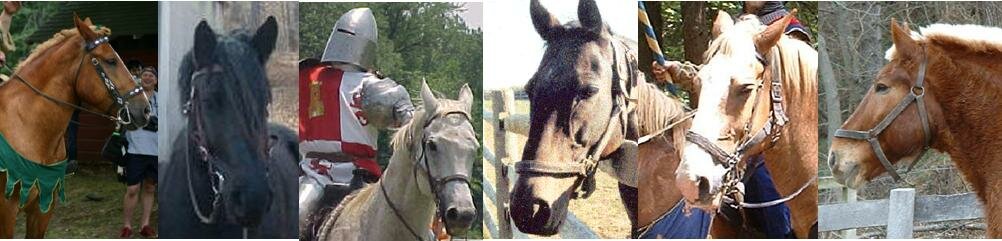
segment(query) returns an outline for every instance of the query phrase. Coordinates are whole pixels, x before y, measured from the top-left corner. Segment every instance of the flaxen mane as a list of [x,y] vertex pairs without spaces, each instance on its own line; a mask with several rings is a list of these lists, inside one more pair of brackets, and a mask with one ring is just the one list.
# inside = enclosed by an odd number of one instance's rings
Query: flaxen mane
[[[15,70],[18,70],[27,63],[31,62],[44,51],[49,50],[53,47],[60,44],[69,39],[80,35],[79,31],[75,28],[71,28],[69,29],[65,29],[57,33],[50,39],[38,45],[31,51],[26,59],[22,61],[16,66]],[[90,28],[100,35],[109,36],[111,35],[111,30],[106,27],[90,26]]]
[[[973,53],[988,54],[1002,54],[1002,29],[977,25],[969,25],[933,24],[926,27],[920,28],[920,32],[912,32],[912,38],[916,40],[941,45],[957,46]],[[892,45],[887,51],[885,58],[889,60],[893,59],[895,52],[895,46]]]

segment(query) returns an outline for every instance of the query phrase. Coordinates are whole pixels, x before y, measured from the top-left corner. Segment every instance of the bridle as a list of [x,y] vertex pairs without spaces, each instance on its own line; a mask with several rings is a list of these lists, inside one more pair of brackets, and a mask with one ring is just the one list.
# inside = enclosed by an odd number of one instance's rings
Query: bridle
[[211,66],[199,69],[191,75],[191,81],[189,93],[189,98],[182,108],[182,114],[189,118],[189,123],[194,129],[188,132],[190,142],[194,143],[197,155],[194,159],[198,160],[207,166],[206,170],[209,176],[211,191],[211,209],[206,214],[202,212],[192,183],[191,164],[190,152],[185,160],[186,166],[186,176],[189,195],[194,212],[202,224],[214,224],[217,220],[218,211],[222,205],[222,200],[221,195],[223,192],[222,188],[226,178],[224,174],[213,164],[219,159],[209,151],[208,144],[204,134],[204,124],[198,116],[202,113],[198,105],[192,103],[198,96],[198,92],[194,85],[198,77],[209,74],[223,72],[222,67],[218,65],[211,65]]
[[[717,164],[722,165],[726,170],[721,188],[721,192],[730,204],[736,208],[762,208],[777,205],[788,201],[794,198],[812,184],[815,178],[810,179],[792,194],[772,201],[760,203],[748,203],[744,202],[742,181],[747,177],[745,168],[740,168],[739,161],[748,158],[748,152],[754,148],[764,144],[766,149],[771,148],[782,137],[782,132],[789,120],[783,104],[782,81],[781,70],[778,47],[774,47],[770,51],[772,57],[770,62],[756,50],[756,58],[763,66],[771,67],[772,74],[770,82],[771,88],[769,95],[770,111],[767,121],[763,127],[740,143],[733,152],[727,152],[704,136],[692,131],[687,131],[686,140],[707,152]],[[751,118],[745,123],[745,132],[751,134],[754,117],[758,110],[758,104],[753,106]],[[756,91],[755,101],[759,100],[760,91]]]
[[[595,174],[602,157],[602,151],[606,149],[614,132],[619,131],[625,138],[629,132],[628,116],[634,111],[637,100],[630,91],[637,83],[638,75],[633,70],[637,68],[636,63],[626,60],[628,79],[624,80],[620,74],[618,53],[616,46],[616,41],[610,41],[610,46],[613,54],[612,75],[612,83],[613,107],[604,131],[597,143],[590,148],[584,155],[571,162],[550,163],[533,160],[523,160],[515,163],[516,172],[520,174],[530,174],[554,176],[572,175],[578,178],[571,190],[575,190],[572,199],[588,198],[595,190]],[[619,121],[621,129],[614,129],[613,121]],[[625,50],[627,56],[631,55],[629,48]]]
[[[91,56],[90,61],[98,76],[102,81],[105,88],[113,101],[112,105],[103,113],[91,110],[82,106],[58,99],[47,94],[30,83],[24,78],[4,64],[3,67],[12,73],[12,77],[25,85],[34,92],[52,102],[78,110],[97,115],[110,120],[116,123],[116,125],[127,125],[132,123],[131,113],[126,102],[137,96],[144,94],[142,85],[136,84],[136,87],[123,94],[119,92],[116,84],[111,79],[96,57]],[[107,36],[100,36],[94,40],[84,43],[85,54],[90,55],[98,47],[111,41]],[[75,81],[80,78],[80,71],[86,58],[82,56],[75,75]],[[112,115],[106,113],[116,113]]]
[[[417,175],[417,168],[423,169],[430,188],[432,193],[435,197],[434,202],[438,208],[437,211],[440,215],[445,213],[444,207],[441,202],[438,192],[449,182],[460,181],[470,187],[470,179],[469,175],[462,173],[453,174],[443,177],[434,177],[431,172],[429,161],[426,156],[428,143],[430,142],[427,135],[423,135],[421,143],[421,152],[418,158],[416,158],[412,171],[412,175],[415,182],[418,180]],[[402,223],[416,240],[424,240],[418,233],[414,227],[407,223],[400,211],[390,198],[382,182],[378,182],[382,195],[398,220]],[[468,123],[473,119],[467,111],[455,109],[436,113],[427,120],[421,130],[427,129],[436,119],[451,115],[460,115],[465,118]],[[448,219],[443,218],[444,221],[448,227]],[[421,161],[423,165],[416,163]]]
[[924,85],[924,80],[928,61],[927,57],[924,57],[919,67],[915,83],[909,90],[909,94],[902,99],[876,126],[866,131],[862,131],[842,129],[837,129],[833,136],[844,138],[867,141],[870,145],[874,153],[890,176],[896,181],[900,181],[901,178],[897,170],[887,157],[881,147],[878,137],[907,107],[913,103],[916,104],[924,133],[924,144],[922,150],[919,155],[908,167],[905,173],[909,173],[912,169],[930,149],[932,142],[932,133],[930,127],[928,114],[924,101],[924,96],[926,92]]

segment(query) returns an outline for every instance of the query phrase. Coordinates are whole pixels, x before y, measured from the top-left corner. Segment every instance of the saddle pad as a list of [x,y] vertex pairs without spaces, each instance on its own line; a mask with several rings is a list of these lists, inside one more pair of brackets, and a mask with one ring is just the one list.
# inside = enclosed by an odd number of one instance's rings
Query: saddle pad
[[655,222],[645,231],[640,235],[640,239],[703,239],[707,238],[712,219],[712,215],[704,210],[695,208],[691,209],[691,213],[687,215],[683,212],[685,204],[682,200]]
[[14,188],[17,183],[22,183],[20,192],[19,207],[23,208],[29,197],[30,189],[38,187],[40,196],[39,207],[42,213],[47,213],[54,205],[54,196],[58,195],[60,202],[65,202],[64,184],[67,161],[61,161],[51,165],[42,165],[26,159],[18,153],[10,146],[5,137],[0,133],[0,172],[5,172],[7,177],[5,190],[4,194],[6,198],[11,198],[13,194]]

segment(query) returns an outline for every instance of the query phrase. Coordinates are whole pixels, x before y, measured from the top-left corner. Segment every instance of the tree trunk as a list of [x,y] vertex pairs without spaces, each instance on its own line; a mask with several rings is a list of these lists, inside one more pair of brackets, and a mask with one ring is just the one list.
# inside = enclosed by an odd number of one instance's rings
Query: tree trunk
[[700,1],[685,1],[681,3],[682,26],[683,30],[683,44],[685,60],[697,64],[701,64],[703,55],[707,48],[710,40],[710,26],[707,15],[707,3]]
[[[823,88],[825,114],[825,119],[827,120],[826,137],[829,141],[833,139],[835,131],[841,124],[840,101],[839,103],[837,85],[835,81],[834,73],[826,46],[824,38],[818,38],[819,62],[819,72],[821,83],[821,88]],[[824,150],[828,149],[827,147],[822,149]]]

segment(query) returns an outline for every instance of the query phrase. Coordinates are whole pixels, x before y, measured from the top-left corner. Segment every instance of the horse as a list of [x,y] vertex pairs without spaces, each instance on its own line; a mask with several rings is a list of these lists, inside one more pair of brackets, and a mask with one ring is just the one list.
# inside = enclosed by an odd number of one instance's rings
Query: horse
[[912,167],[930,147],[948,154],[977,195],[985,211],[988,237],[1002,238],[1002,191],[1002,180],[991,176],[1002,172],[1002,165],[997,160],[1002,159],[1002,154],[997,151],[1002,142],[998,137],[1002,130],[997,124],[1002,121],[1001,102],[996,98],[1002,91],[998,83],[1002,82],[1002,62],[998,61],[1002,53],[1002,29],[970,25],[958,25],[934,24],[921,29],[921,33],[911,32],[907,25],[901,26],[892,19],[890,29],[893,45],[886,54],[888,62],[874,78],[872,87],[868,90],[856,109],[835,134],[827,161],[836,181],[854,189],[862,187],[869,181],[886,173],[898,181],[901,175],[894,165],[900,163],[911,163]]
[[516,171],[520,174],[510,195],[511,201],[510,214],[517,228],[523,232],[541,235],[554,235],[566,218],[568,205],[571,199],[587,198],[595,189],[594,176],[599,164],[611,162],[603,159],[635,165],[619,165],[614,174],[618,179],[621,198],[627,208],[633,230],[636,230],[636,134],[634,107],[636,99],[632,90],[637,85],[638,75],[635,52],[636,44],[612,33],[602,19],[594,0],[581,0],[578,6],[578,21],[562,25],[536,0],[530,2],[530,11],[535,30],[546,42],[547,46],[537,71],[524,87],[530,102],[530,125],[521,160],[516,163]]
[[437,99],[424,81],[421,91],[423,109],[416,111],[411,120],[395,133],[391,142],[393,150],[389,165],[380,180],[363,188],[344,198],[336,208],[318,219],[319,224],[309,239],[338,241],[367,240],[435,240],[428,228],[437,211],[442,217],[447,231],[452,236],[465,235],[476,218],[476,209],[472,201],[469,180],[480,144],[470,121],[473,96],[468,84],[462,87],[457,100]]
[[173,142],[169,159],[161,170],[160,200],[162,208],[172,211],[160,213],[161,238],[296,238],[297,214],[295,210],[297,169],[295,162],[270,160],[269,145],[271,138],[267,125],[267,105],[272,101],[265,65],[275,46],[278,28],[275,18],[270,16],[254,33],[241,28],[225,35],[217,35],[203,19],[194,30],[194,44],[178,68],[178,86],[182,94],[180,101],[187,124]]
[[[817,105],[817,52],[804,42],[787,37],[784,32],[795,11],[765,27],[756,18],[741,18],[736,24],[726,12],[720,11],[715,19],[712,31],[713,40],[705,54],[704,64],[697,75],[700,82],[699,107],[695,112],[676,174],[675,183],[688,205],[715,213],[727,198],[726,204],[744,211],[785,203],[790,209],[792,231],[798,237],[806,238],[814,235],[817,221],[817,147],[816,143]],[[763,155],[765,168],[774,174],[774,187],[783,198],[755,205],[743,202],[744,193],[740,183],[745,176],[746,169],[760,170],[746,167],[759,163]],[[746,236],[749,230],[734,230],[729,234],[721,234],[717,237]],[[722,219],[714,219],[713,229],[727,227]]]
[[74,110],[88,112],[108,119],[130,130],[141,128],[148,123],[150,104],[140,85],[133,80],[124,63],[109,43],[110,29],[95,26],[89,18],[82,20],[74,14],[74,28],[62,30],[32,50],[29,56],[17,66],[10,79],[0,85],[0,141],[0,166],[5,196],[0,201],[0,238],[13,238],[17,213],[23,210],[26,214],[26,238],[43,238],[58,202],[64,203],[66,156],[64,135]]

